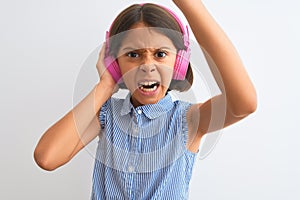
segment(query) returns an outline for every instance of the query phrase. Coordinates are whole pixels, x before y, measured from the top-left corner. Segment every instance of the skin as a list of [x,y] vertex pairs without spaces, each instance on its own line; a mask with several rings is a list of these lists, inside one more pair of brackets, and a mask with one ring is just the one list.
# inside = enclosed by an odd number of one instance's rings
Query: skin
[[[205,102],[193,105],[187,114],[189,138],[187,146],[188,151],[197,152],[201,139],[204,135],[213,131],[218,130],[233,124],[239,121],[255,111],[257,104],[256,93],[253,85],[236,50],[228,38],[206,9],[201,0],[172,0],[185,16],[199,44],[203,49],[214,76],[222,94],[211,98]],[[97,65],[97,69],[101,80],[89,94],[74,108],[47,130],[43,135],[37,145],[34,154],[35,160],[40,167],[46,170],[53,170],[66,163],[86,145],[98,135],[100,128],[99,122],[97,118],[100,108],[113,93],[117,91],[117,87],[110,74],[106,71],[103,63],[104,53],[104,48],[102,48]],[[136,86],[137,78],[131,80],[125,77],[139,77],[136,66],[139,66],[145,62],[147,67],[151,63],[156,65],[156,73],[155,77],[163,81],[163,86],[167,86],[169,81],[164,81],[161,70],[159,72],[158,61],[154,54],[157,48],[155,45],[150,48],[146,48],[143,54],[141,63],[136,63],[132,66],[130,59],[120,56],[119,60],[124,79],[132,94],[132,101],[135,106],[156,102],[164,96],[164,92],[167,88],[162,87],[157,95],[153,98],[148,98],[144,100],[136,91]],[[222,104],[226,106],[225,114],[217,114],[213,112],[214,108],[222,107]],[[162,64],[170,67],[175,60],[171,59]]]
[[[188,113],[189,123],[189,141],[188,148],[195,153],[199,147],[200,141],[204,134],[224,128],[241,120],[256,110],[257,104],[256,92],[254,87],[235,48],[229,39],[220,27],[211,16],[201,1],[197,0],[190,0],[186,1],[178,0],[172,0],[183,13],[188,21],[197,41],[206,53],[211,70],[222,93],[221,95],[214,97],[205,102],[194,105]],[[212,112],[214,107],[221,107],[224,103],[226,106],[226,113],[218,115]],[[194,117],[195,118],[200,120],[193,121]]]
[[[134,107],[138,106],[157,103],[160,99],[164,97],[166,93],[172,78],[173,70],[176,57],[176,49],[171,40],[166,36],[152,29],[147,28],[143,23],[139,23],[134,25],[123,41],[118,55],[118,62],[125,84],[132,94],[131,101]],[[143,80],[157,80],[160,84],[158,87],[157,92],[153,95],[146,95],[142,93],[138,87],[138,83]]]

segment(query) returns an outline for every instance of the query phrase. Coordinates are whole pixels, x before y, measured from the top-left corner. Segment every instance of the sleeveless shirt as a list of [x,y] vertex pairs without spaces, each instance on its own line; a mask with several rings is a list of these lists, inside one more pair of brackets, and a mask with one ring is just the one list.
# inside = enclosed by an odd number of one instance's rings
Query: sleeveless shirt
[[169,93],[157,103],[145,105],[134,108],[130,101],[130,94],[124,99],[110,98],[101,108],[99,117],[101,128],[95,160],[93,175],[93,183],[91,199],[96,200],[112,199],[115,200],[152,200],[156,199],[163,200],[167,199],[172,200],[177,200],[188,199],[188,193],[189,185],[196,154],[189,151],[186,147],[188,132],[186,114],[191,104],[187,102],[177,100],[173,101]]

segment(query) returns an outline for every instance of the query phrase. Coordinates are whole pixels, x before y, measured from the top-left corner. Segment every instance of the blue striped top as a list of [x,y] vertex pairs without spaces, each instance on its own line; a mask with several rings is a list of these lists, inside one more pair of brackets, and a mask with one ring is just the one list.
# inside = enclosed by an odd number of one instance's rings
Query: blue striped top
[[93,183],[91,199],[96,200],[112,199],[117,200],[137,200],[170,199],[175,200],[188,199],[188,189],[195,158],[197,154],[190,152],[186,147],[188,128],[187,129],[186,113],[191,104],[183,101],[173,101],[169,93],[157,103],[141,106],[134,108],[130,101],[130,94],[124,99],[110,98],[102,107],[100,111],[99,118],[101,126],[93,174]]

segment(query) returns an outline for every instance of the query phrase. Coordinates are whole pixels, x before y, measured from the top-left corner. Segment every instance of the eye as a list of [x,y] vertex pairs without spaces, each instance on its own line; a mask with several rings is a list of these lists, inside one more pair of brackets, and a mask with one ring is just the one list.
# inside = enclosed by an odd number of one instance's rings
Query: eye
[[126,55],[129,57],[134,58],[138,58],[140,55],[136,52],[128,52]]
[[163,58],[167,56],[167,53],[165,51],[161,51],[161,50],[157,52],[156,52],[155,56],[159,58]]

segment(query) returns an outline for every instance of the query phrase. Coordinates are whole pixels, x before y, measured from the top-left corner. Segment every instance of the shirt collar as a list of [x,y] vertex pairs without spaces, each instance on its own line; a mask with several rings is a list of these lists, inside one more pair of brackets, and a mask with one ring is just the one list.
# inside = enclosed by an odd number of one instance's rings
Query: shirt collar
[[170,110],[173,106],[173,102],[170,94],[168,93],[158,102],[155,104],[149,104],[141,106],[139,106],[136,108],[134,108],[130,101],[131,94],[129,93],[126,97],[123,103],[120,113],[121,116],[125,115],[129,113],[133,110],[142,110],[142,113],[144,113],[144,115],[150,119],[153,119],[158,117]]

